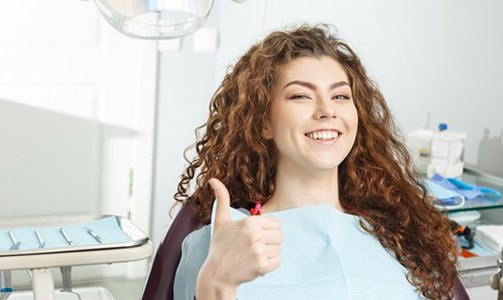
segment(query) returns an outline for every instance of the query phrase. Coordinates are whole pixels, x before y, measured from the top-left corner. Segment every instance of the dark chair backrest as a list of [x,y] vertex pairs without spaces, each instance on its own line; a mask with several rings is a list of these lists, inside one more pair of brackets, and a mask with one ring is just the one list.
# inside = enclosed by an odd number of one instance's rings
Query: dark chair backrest
[[454,294],[454,300],[470,300],[470,299],[462,283],[458,277],[456,277],[455,280],[454,285],[452,289]]
[[[181,257],[181,245],[184,239],[189,233],[204,226],[195,217],[192,205],[183,205],[181,209],[176,216],[163,240],[157,250],[148,279],[143,292],[142,300],[174,300],[173,295],[173,287],[175,274]],[[466,291],[458,277],[456,277],[454,287],[453,285],[454,300],[470,300]]]
[[143,292],[142,300],[173,300],[173,288],[175,275],[181,256],[181,245],[184,239],[189,233],[202,227],[204,225],[195,218],[192,205],[183,205],[173,221],[167,233],[158,248],[154,259],[150,273]]

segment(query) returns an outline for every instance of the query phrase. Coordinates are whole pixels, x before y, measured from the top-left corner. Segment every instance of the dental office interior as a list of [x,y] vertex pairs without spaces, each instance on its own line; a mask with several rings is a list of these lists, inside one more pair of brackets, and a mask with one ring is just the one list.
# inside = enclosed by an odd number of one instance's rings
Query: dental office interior
[[[497,280],[502,267],[498,263],[503,242],[503,200],[494,195],[503,191],[503,33],[503,2],[458,0],[433,1],[365,0],[354,1],[312,0],[198,1],[210,5],[211,9],[200,29],[176,38],[141,38],[125,34],[110,24],[97,7],[101,1],[59,0],[17,0],[0,2],[0,215],[0,268],[2,276],[2,299],[141,299],[155,253],[179,208],[171,210],[179,178],[185,167],[184,150],[196,140],[194,129],[205,121],[210,98],[232,63],[253,43],[272,30],[304,22],[334,24],[341,36],[357,51],[372,78],[379,85],[410,145],[411,153],[429,181],[434,173],[444,181],[450,179],[483,192],[473,199],[464,196],[437,203],[452,219],[457,227],[454,236],[460,243],[459,276],[471,299],[499,299]],[[52,238],[45,232],[54,232],[65,245],[48,248]],[[23,234],[28,230],[32,233],[30,250]],[[114,229],[124,234],[124,240],[114,238]],[[453,161],[443,162],[444,155],[455,157]],[[94,244],[78,243],[81,236]],[[477,229],[490,228],[487,236]]]

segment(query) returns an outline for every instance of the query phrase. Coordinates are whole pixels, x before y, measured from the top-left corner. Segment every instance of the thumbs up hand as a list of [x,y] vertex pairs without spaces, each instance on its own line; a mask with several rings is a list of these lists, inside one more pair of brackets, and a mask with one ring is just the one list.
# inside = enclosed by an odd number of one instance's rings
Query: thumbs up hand
[[202,267],[198,277],[197,290],[199,291],[202,286],[208,286],[219,287],[231,293],[230,299],[235,298],[235,293],[241,283],[247,282],[274,270],[280,265],[280,246],[284,238],[279,220],[264,216],[252,216],[236,221],[232,221],[229,211],[230,207],[230,199],[228,191],[224,184],[217,179],[211,179],[209,182],[215,193],[217,203],[208,257]]

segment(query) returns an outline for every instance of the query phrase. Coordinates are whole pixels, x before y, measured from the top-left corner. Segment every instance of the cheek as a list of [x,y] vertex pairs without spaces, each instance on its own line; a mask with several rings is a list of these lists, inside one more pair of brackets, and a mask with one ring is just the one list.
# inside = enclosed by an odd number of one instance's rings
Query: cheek
[[355,132],[355,136],[357,134],[358,130],[359,118],[357,113],[355,109],[355,114],[353,123],[352,127],[353,126]]
[[283,135],[292,130],[297,130],[297,128],[303,121],[305,117],[305,112],[300,109],[294,110],[296,109],[277,109],[271,116],[271,130],[274,136]]
[[358,126],[358,121],[359,119],[357,110],[355,106],[354,105],[346,108],[342,114],[341,115],[341,116],[344,120],[344,122],[348,128],[348,129],[352,130],[356,130]]
[[357,111],[355,107],[353,105],[353,108],[347,112],[345,123],[351,139],[351,142],[354,143],[356,136],[358,132],[358,126],[359,120]]

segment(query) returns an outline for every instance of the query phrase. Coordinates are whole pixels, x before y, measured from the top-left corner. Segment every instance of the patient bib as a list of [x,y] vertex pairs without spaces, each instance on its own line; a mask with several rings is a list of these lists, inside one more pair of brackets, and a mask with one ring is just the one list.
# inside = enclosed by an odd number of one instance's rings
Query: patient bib
[[[343,213],[328,205],[316,205],[264,214],[281,220],[285,239],[282,244],[281,263],[279,268],[250,282],[244,283],[239,287],[237,296],[238,300],[265,299],[275,300],[279,299],[298,300],[312,299],[323,300],[354,300],[385,299],[390,300],[423,299],[406,278],[407,271],[395,258],[393,253],[384,249],[372,235],[364,231],[359,224],[359,217]],[[242,212],[231,208],[231,216],[234,221],[248,216]]]

